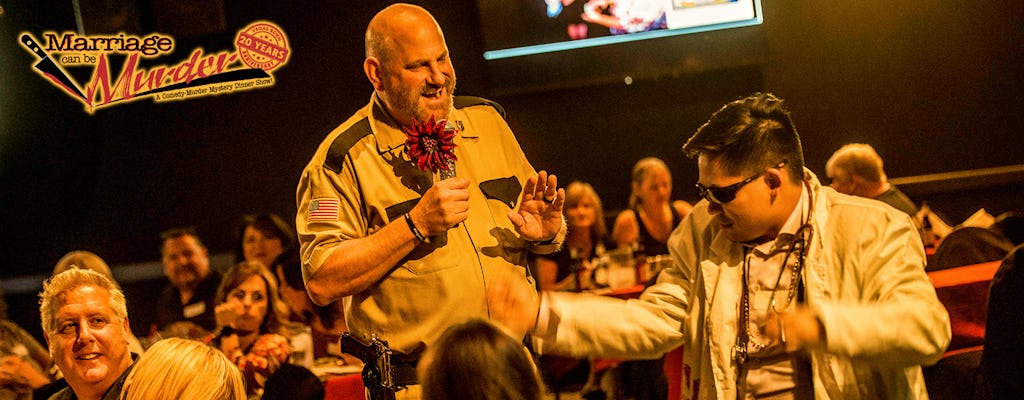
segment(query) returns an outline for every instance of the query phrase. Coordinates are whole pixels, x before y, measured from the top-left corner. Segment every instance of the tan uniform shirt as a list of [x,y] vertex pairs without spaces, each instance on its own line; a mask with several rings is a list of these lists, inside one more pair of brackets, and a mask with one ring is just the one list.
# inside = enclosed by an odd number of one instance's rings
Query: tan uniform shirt
[[[361,292],[345,298],[346,321],[351,331],[365,338],[375,334],[388,341],[393,349],[404,352],[415,350],[423,343],[431,343],[449,326],[472,317],[490,317],[485,298],[486,284],[499,276],[511,276],[523,285],[535,285],[526,261],[527,251],[553,251],[555,246],[534,246],[517,234],[507,216],[511,209],[518,209],[521,190],[527,178],[535,174],[506,123],[495,107],[487,104],[476,104],[454,109],[449,120],[460,129],[455,139],[456,175],[470,180],[469,214],[466,220],[447,232],[420,245],[408,255],[383,279]],[[374,95],[369,104],[328,135],[304,170],[298,187],[296,224],[299,236],[304,277],[309,280],[341,241],[369,236],[410,210],[437,178],[436,174],[420,171],[405,153],[405,135],[383,109],[379,100]]]

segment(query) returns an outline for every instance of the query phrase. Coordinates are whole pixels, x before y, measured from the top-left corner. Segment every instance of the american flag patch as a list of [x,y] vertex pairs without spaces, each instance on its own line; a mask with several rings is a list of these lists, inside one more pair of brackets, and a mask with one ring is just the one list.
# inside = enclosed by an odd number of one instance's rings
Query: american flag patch
[[318,199],[313,199],[310,203],[307,218],[307,222],[325,221],[330,222],[337,221],[339,209],[339,200],[334,198],[320,198]]

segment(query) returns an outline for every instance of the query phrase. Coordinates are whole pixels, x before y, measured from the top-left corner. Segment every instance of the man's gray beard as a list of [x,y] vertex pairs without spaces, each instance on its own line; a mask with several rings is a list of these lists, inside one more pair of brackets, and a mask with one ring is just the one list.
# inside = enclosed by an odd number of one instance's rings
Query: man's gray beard
[[433,116],[436,119],[447,119],[450,111],[453,106],[456,79],[452,77],[450,88],[446,85],[444,87],[449,94],[447,104],[441,115],[434,115],[426,110],[422,109],[418,107],[418,101],[422,90],[411,94],[410,96],[392,96],[391,94],[398,92],[391,87],[386,85],[381,96],[385,103],[399,114],[404,115],[411,115],[415,118],[421,121],[426,121]]

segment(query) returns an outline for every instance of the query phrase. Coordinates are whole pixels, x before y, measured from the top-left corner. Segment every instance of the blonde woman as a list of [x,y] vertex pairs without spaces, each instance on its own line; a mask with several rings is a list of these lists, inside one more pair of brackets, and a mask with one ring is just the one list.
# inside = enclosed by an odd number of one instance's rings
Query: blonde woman
[[[612,237],[618,248],[632,248],[635,254],[645,258],[668,254],[667,240],[673,230],[691,210],[690,204],[680,200],[671,201],[672,185],[671,174],[666,164],[660,158],[648,157],[638,161],[634,166],[632,172],[632,189],[628,208],[617,216],[612,232]],[[627,397],[638,399],[664,399],[667,395],[667,379],[663,372],[664,357],[658,359],[629,361],[619,364],[619,379],[615,382]],[[652,284],[657,277],[647,277]]]
[[156,342],[136,363],[134,368],[127,377],[121,395],[122,400],[178,399],[185,400],[195,399],[212,400],[243,400],[247,398],[240,370],[217,349],[197,341],[179,338],[168,338]]
[[672,182],[671,174],[666,164],[659,158],[649,157],[640,160],[634,166],[632,172],[632,183],[629,209],[623,210],[616,218],[612,232],[612,238],[619,248],[635,246],[635,250],[644,255],[651,256],[668,253],[666,242],[673,229],[689,212],[692,207],[689,203],[679,200],[671,202]]
[[537,255],[536,262],[538,281],[541,290],[563,290],[578,291],[592,288],[590,273],[593,269],[590,260],[605,250],[606,229],[601,199],[590,184],[576,181],[567,185],[563,210],[568,228],[568,233],[561,249],[555,253],[544,255]]

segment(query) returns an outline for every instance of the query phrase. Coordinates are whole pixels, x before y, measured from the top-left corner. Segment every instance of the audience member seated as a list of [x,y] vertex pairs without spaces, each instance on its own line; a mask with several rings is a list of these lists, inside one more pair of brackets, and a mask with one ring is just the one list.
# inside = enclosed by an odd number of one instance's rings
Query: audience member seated
[[984,380],[994,399],[1024,398],[1024,321],[1021,311],[1024,307],[1024,245],[1019,245],[1003,260],[992,281],[989,294],[984,347],[981,362]]
[[592,260],[601,255],[605,249],[607,232],[601,199],[590,184],[581,182],[572,182],[565,189],[565,204],[563,210],[568,228],[568,233],[561,249],[555,253],[535,256],[535,260],[538,285],[541,290],[563,290],[578,291],[592,288],[592,274],[594,267]]
[[69,269],[78,268],[91,270],[99,273],[111,279],[116,286],[121,289],[119,284],[114,279],[112,271],[107,263],[100,257],[94,253],[82,250],[77,250],[66,253],[56,264],[51,275],[56,275]]
[[50,373],[51,359],[46,349],[26,331],[15,323],[7,319],[7,306],[0,289],[0,399],[30,400],[34,397],[41,398],[48,397],[54,390],[44,392],[46,388],[53,387],[53,377]]
[[[122,289],[114,277],[109,266],[104,260],[94,253],[88,251],[76,250],[68,253],[59,260],[55,266],[52,275],[56,275],[69,269],[78,268],[91,270],[102,274],[111,280],[120,291]],[[129,350],[133,353],[142,354],[144,350],[140,340],[133,333],[129,332]]]
[[186,321],[191,322],[208,331],[213,331],[216,327],[214,311],[216,290],[221,278],[218,272],[210,268],[208,251],[193,228],[175,228],[162,233],[163,244],[161,249],[164,272],[170,282],[161,294],[155,312],[154,323],[150,330],[151,335],[177,321]]
[[671,174],[666,164],[658,158],[649,157],[640,160],[634,165],[631,176],[631,192],[628,209],[624,210],[616,217],[612,232],[612,238],[618,248],[631,247],[640,253],[650,256],[668,253],[666,242],[670,233],[689,212],[692,207],[689,203],[679,200],[671,202],[672,182]]
[[[581,182],[571,182],[565,189],[565,204],[563,210],[568,228],[568,233],[561,249],[554,253],[545,255],[533,255],[539,290],[558,290],[577,291],[595,288],[594,273],[596,258],[604,254],[607,245],[607,232],[601,199],[590,184]],[[586,393],[597,389],[600,376],[593,362],[557,356],[541,356],[538,360],[543,380],[556,392],[566,385],[577,384],[586,376],[582,391]]]
[[936,271],[956,267],[1000,260],[1013,248],[1013,244],[999,233],[991,229],[972,226],[964,226],[955,229],[939,242],[931,261],[926,267],[927,272]]
[[449,327],[433,345],[428,347],[420,361],[417,370],[423,400],[446,400],[451,399],[482,400],[505,399],[540,400],[542,396],[542,385],[535,366],[529,354],[521,343],[496,326],[482,319],[472,319],[466,322]]
[[[937,247],[939,243],[955,229],[965,227],[972,227],[989,228],[1001,233],[1000,229],[997,229],[997,218],[988,213],[985,208],[980,208],[968,217],[958,224],[950,224],[946,222],[948,219],[939,212],[932,210],[927,202],[923,202],[914,221],[921,222],[921,234],[923,242],[926,247]],[[1012,221],[1008,222],[1012,225]]]
[[246,395],[240,372],[220,351],[201,342],[180,338],[169,338],[158,341],[137,361],[135,366],[126,378],[121,399],[126,400],[175,399],[188,400],[245,400]]
[[50,354],[69,386],[51,396],[50,400],[113,400],[118,398],[125,378],[133,365],[135,356],[129,352],[127,338],[130,332],[127,309],[124,295],[110,279],[99,273],[90,270],[74,268],[53,276],[44,284],[40,297],[40,311],[41,323]]
[[212,332],[202,328],[194,323],[186,321],[177,321],[169,324],[148,339],[151,343],[168,338],[178,338],[203,341],[211,337]]
[[297,241],[295,230],[278,215],[270,213],[254,214],[244,216],[236,230],[236,262],[247,261],[257,261],[270,268],[274,260],[287,249],[295,247]]
[[280,284],[280,296],[289,309],[287,320],[310,327],[312,335],[313,357],[318,358],[332,356],[342,357],[347,363],[359,363],[358,359],[341,354],[339,349],[332,354],[328,354],[328,346],[337,343],[343,333],[348,330],[344,318],[344,310],[342,301],[338,301],[322,307],[314,304],[305,289],[301,271],[301,266],[297,248],[286,249],[272,264],[274,272]]
[[242,372],[248,396],[258,396],[267,377],[283,364],[288,362],[291,350],[287,338],[282,335],[286,308],[279,299],[276,280],[264,266],[257,262],[240,262],[225,273],[216,295],[217,304],[216,309],[217,333],[211,342],[239,367]]
[[830,186],[840,193],[879,200],[914,217],[918,214],[918,209],[912,201],[894,185],[888,182],[887,177],[884,171],[882,159],[872,146],[865,144],[855,143],[843,146],[830,157],[826,164],[826,175],[831,181]]
[[[612,237],[618,248],[632,248],[636,254],[642,257],[651,257],[668,254],[667,240],[672,231],[692,209],[691,204],[681,201],[671,202],[672,184],[671,174],[667,166],[661,159],[649,157],[640,160],[633,167],[629,209],[623,211],[617,216],[612,232]],[[664,374],[664,357],[653,360],[627,361],[619,364],[615,372],[621,379],[613,380],[620,386],[612,390],[634,399],[664,399],[667,395],[667,379]],[[649,284],[654,282],[654,277],[650,277]]]
[[325,392],[324,385],[315,374],[308,369],[294,364],[285,364],[267,378],[261,400],[324,400]]

